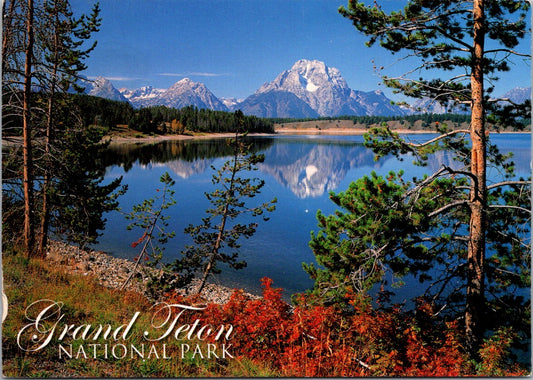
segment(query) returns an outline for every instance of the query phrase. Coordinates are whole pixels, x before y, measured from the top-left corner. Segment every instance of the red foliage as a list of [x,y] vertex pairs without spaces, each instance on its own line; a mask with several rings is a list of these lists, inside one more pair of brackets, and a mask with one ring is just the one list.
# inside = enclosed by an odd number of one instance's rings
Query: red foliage
[[281,344],[286,339],[287,324],[290,319],[289,305],[281,299],[281,289],[271,288],[272,280],[266,278],[262,280],[264,288],[263,298],[249,300],[242,291],[235,291],[229,301],[223,305],[210,304],[204,312],[205,322],[215,325],[222,323],[230,324],[234,327],[232,346],[240,356],[246,356],[254,359],[276,363],[278,354],[282,349]]
[[[229,324],[233,326],[232,348],[237,356],[268,364],[279,371],[283,377],[359,377],[363,376],[442,377],[470,376],[478,374],[467,359],[460,344],[461,330],[456,322],[446,323],[435,319],[431,305],[421,303],[415,314],[404,313],[399,307],[388,310],[375,310],[367,299],[358,296],[350,300],[353,308],[349,313],[341,311],[334,307],[318,306],[302,297],[297,307],[293,308],[282,300],[281,289],[272,288],[272,280],[265,278],[261,281],[264,288],[262,299],[250,299],[241,291],[236,290],[229,301],[223,305],[209,304],[202,314],[203,322],[214,325]],[[497,351],[495,344],[488,342],[481,353],[485,361],[496,360],[500,363],[503,352]],[[505,375],[521,373],[515,368],[498,372],[495,368],[489,368],[483,373]],[[496,341],[507,343],[508,336]]]
[[133,248],[135,248],[147,237],[147,233],[145,231],[144,234],[136,241],[131,244],[132,249]]

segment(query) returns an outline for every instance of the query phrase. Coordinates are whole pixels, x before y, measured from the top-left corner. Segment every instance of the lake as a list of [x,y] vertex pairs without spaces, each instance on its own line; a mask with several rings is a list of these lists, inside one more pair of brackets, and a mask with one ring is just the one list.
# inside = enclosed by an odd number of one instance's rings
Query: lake
[[[432,156],[427,167],[416,167],[408,156],[402,161],[390,156],[375,162],[371,151],[363,147],[363,136],[297,135],[293,136],[252,137],[255,149],[265,154],[265,160],[253,175],[264,179],[265,184],[260,195],[251,200],[251,205],[278,198],[277,206],[267,222],[257,219],[259,226],[255,235],[250,240],[242,239],[241,256],[249,265],[240,271],[223,268],[223,272],[215,278],[215,282],[230,286],[241,287],[253,293],[260,292],[260,279],[265,276],[272,278],[275,286],[283,288],[286,295],[309,289],[314,284],[302,267],[302,262],[315,262],[313,254],[308,245],[311,231],[317,231],[316,211],[320,209],[327,214],[335,212],[335,206],[329,198],[329,191],[339,192],[346,189],[351,182],[374,171],[384,175],[391,171],[404,170],[406,179],[435,171],[443,165],[455,166],[450,154],[441,151]],[[176,182],[175,188],[177,204],[166,212],[170,217],[169,231],[175,231],[177,236],[168,243],[165,252],[165,261],[173,261],[191,240],[182,230],[190,224],[199,224],[210,204],[203,193],[214,190],[210,179],[214,173],[210,166],[220,167],[230,156],[225,139],[168,141],[153,145],[142,144],[114,145],[106,153],[106,180],[122,176],[129,189],[119,200],[123,212],[130,212],[133,205],[156,195],[156,189],[160,187],[159,177],[167,171]],[[128,222],[121,213],[114,212],[106,215],[108,225],[95,248],[105,251],[117,257],[133,259],[139,252],[140,247],[132,248],[131,243],[137,240],[143,232],[126,230]],[[530,177],[531,136],[527,134],[501,134],[490,137],[503,152],[513,151],[517,176]],[[434,135],[410,135],[410,139],[424,141]],[[495,178],[498,173],[489,170],[488,179]],[[416,289],[405,289],[405,294],[416,293]]]

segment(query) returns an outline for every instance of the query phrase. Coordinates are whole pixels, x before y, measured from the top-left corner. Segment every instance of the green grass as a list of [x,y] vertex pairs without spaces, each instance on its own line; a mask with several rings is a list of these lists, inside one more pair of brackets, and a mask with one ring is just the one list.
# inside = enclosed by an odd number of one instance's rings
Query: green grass
[[[89,324],[96,326],[109,324],[114,327],[128,323],[137,310],[141,315],[132,330],[127,342],[104,341],[101,337],[98,341],[83,342],[85,347],[90,343],[108,344],[121,343],[139,346],[144,343],[148,352],[149,342],[143,341],[142,332],[150,323],[148,309],[153,305],[144,296],[131,292],[123,292],[102,287],[92,279],[79,275],[69,274],[67,269],[51,265],[43,259],[28,259],[20,255],[7,254],[3,258],[4,289],[9,301],[8,315],[3,325],[3,374],[7,377],[209,377],[226,377],[276,376],[276,373],[265,366],[243,359],[202,359],[189,353],[182,359],[179,352],[181,343],[172,338],[166,339],[167,353],[172,359],[129,357],[117,360],[109,355],[105,358],[102,350],[98,351],[95,359],[92,351],[86,350],[87,358],[58,358],[58,346],[61,342],[65,346],[72,344],[73,353],[77,352],[81,340],[66,339],[62,342],[57,341],[57,336],[42,350],[35,352],[24,352],[17,344],[17,333],[30,322],[25,317],[25,309],[35,301],[46,299],[64,303],[61,311],[64,316],[57,329],[62,331],[65,324]],[[22,344],[30,345],[29,339],[25,339]],[[161,347],[163,342],[158,342],[157,347]],[[192,346],[196,342],[186,342]]]

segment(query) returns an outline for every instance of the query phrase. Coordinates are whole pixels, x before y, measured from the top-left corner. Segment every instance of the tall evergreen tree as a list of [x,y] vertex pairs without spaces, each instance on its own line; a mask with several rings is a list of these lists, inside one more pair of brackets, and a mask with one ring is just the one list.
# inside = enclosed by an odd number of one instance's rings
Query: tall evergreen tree
[[24,67],[24,85],[22,114],[23,154],[23,174],[24,200],[24,233],[25,249],[26,255],[30,256],[34,254],[35,235],[34,234],[34,197],[33,193],[34,175],[34,171],[32,145],[32,129],[31,112],[32,90],[33,60],[33,49],[35,36],[34,21],[34,4],[33,0],[28,0],[26,11],[26,35],[24,49],[25,62]]
[[[21,199],[24,206],[24,230],[25,250],[27,255],[44,254],[50,229],[59,235],[84,246],[98,237],[97,230],[103,227],[102,213],[117,206],[115,199],[120,193],[118,180],[103,186],[103,171],[97,167],[93,156],[99,145],[102,135],[97,129],[92,129],[82,123],[78,108],[68,92],[77,87],[76,83],[85,67],[84,60],[96,45],[96,41],[84,46],[97,30],[100,24],[98,3],[94,6],[91,14],[74,18],[68,0],[37,0],[24,2],[20,0],[9,0],[5,16],[3,52],[7,55],[2,57],[3,77],[2,85],[3,93],[3,125],[10,129],[10,134],[18,134],[22,131],[23,141],[21,158],[19,154],[20,146],[15,141],[10,152],[5,155],[3,177],[8,179],[8,185],[3,190],[10,209],[6,215],[16,215]],[[35,221],[40,217],[41,223],[39,236]],[[21,197],[17,190],[20,185],[24,190]],[[39,248],[35,247],[36,236],[39,237]],[[41,197],[37,196],[39,186]]]
[[[308,270],[316,281],[316,289],[325,294],[367,288],[390,270],[398,275],[411,272],[422,281],[432,279],[435,301],[448,292],[448,302],[456,303],[466,296],[463,306],[467,352],[475,359],[488,322],[489,310],[501,310],[510,294],[497,285],[499,281],[525,288],[529,283],[529,249],[523,238],[529,235],[529,226],[520,224],[530,219],[529,181],[514,180],[512,167],[490,142],[487,119],[494,123],[494,130],[513,122],[512,117],[523,111],[521,116],[529,118],[530,102],[519,106],[489,98],[498,72],[510,70],[509,61],[513,56],[530,57],[515,50],[527,32],[526,13],[530,4],[524,1],[410,0],[403,10],[387,13],[376,2],[368,6],[356,0],[349,0],[348,8],[340,7],[341,14],[352,21],[357,30],[369,37],[368,46],[379,42],[381,47],[393,53],[406,52],[406,58],[418,63],[410,72],[398,77],[383,76],[384,83],[395,91],[414,98],[426,97],[445,104],[451,101],[471,110],[470,130],[451,130],[442,125],[437,126],[438,137],[421,144],[414,144],[406,141],[386,127],[372,129],[366,137],[368,146],[378,155],[411,153],[422,165],[429,154],[440,149],[452,150],[462,167],[456,168],[445,167],[428,177],[407,182],[393,172],[387,179],[375,176],[367,177],[353,184],[347,192],[332,196],[333,200],[347,212],[328,217],[318,214],[321,233],[313,235],[311,245],[319,262],[332,273],[308,266]],[[502,167],[505,174],[502,182],[487,184],[487,166],[492,164]],[[428,270],[437,268],[436,263],[447,268],[440,280]],[[502,224],[500,218],[515,219],[510,225]],[[455,284],[452,278],[464,278],[465,283]],[[486,40],[491,40],[491,49],[485,49]],[[488,243],[494,251],[487,252]],[[496,226],[504,229],[496,233]]]
[[235,269],[243,269],[247,263],[239,260],[239,238],[243,236],[247,238],[251,237],[256,231],[258,224],[254,222],[245,224],[239,221],[245,213],[254,216],[263,216],[264,221],[269,219],[263,215],[265,211],[272,212],[275,208],[276,199],[256,206],[249,206],[246,201],[256,196],[264,185],[264,181],[257,178],[249,178],[244,176],[244,172],[257,170],[256,164],[264,161],[264,155],[251,153],[249,144],[244,141],[246,134],[239,134],[244,128],[244,116],[241,111],[236,111],[235,116],[237,127],[235,138],[229,141],[233,151],[232,159],[224,163],[211,180],[216,187],[213,192],[205,194],[213,207],[205,212],[209,215],[203,218],[203,223],[199,225],[190,225],[184,231],[192,236],[194,245],[188,246],[183,253],[183,257],[172,263],[172,268],[177,272],[181,273],[184,281],[189,281],[195,276],[199,274],[200,282],[196,290],[197,294],[201,293],[209,276],[220,272],[218,263],[224,263]]
[[83,49],[83,43],[90,38],[93,33],[97,31],[100,24],[98,3],[94,6],[90,16],[83,15],[78,19],[74,19],[68,1],[60,0],[49,0],[44,2],[44,11],[49,21],[48,33],[42,38],[43,50],[47,52],[43,63],[45,74],[41,79],[42,86],[47,94],[47,109],[43,134],[44,138],[44,155],[43,160],[45,160],[42,189],[42,206],[38,250],[38,254],[43,256],[47,245],[51,211],[50,202],[51,181],[54,169],[62,166],[60,162],[55,162],[54,157],[59,157],[61,152],[52,152],[56,132],[60,134],[65,133],[58,127],[62,120],[57,119],[59,107],[72,107],[72,100],[68,93],[71,88],[76,86],[76,81],[80,80],[79,73],[87,68],[83,61],[96,46],[96,41],[87,48]]

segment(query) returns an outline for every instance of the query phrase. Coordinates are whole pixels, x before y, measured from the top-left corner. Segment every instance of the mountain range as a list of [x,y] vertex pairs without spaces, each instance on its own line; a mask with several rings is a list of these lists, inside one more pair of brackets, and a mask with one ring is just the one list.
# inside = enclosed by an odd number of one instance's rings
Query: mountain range
[[127,102],[129,100],[123,96],[121,92],[114,87],[110,81],[102,77],[98,77],[91,81],[87,80],[80,84],[85,87],[85,92],[86,94],[111,100]]
[[502,98],[506,98],[511,100],[511,101],[515,103],[520,104],[531,98],[531,87],[517,87],[505,93],[502,97]]
[[351,90],[337,68],[330,68],[323,62],[315,60],[299,60],[288,70],[281,73],[271,82],[263,84],[253,95],[238,105],[244,113],[257,113],[257,106],[263,104],[270,104],[272,110],[277,109],[276,114],[263,111],[263,114],[256,116],[273,117],[294,117],[293,114],[302,113],[312,113],[299,115],[298,117],[304,117],[354,115],[362,116],[367,115],[381,115],[386,116],[408,114],[407,110],[391,104],[391,100],[384,96],[381,91],[366,92]]
[[215,110],[228,111],[228,107],[218,98],[202,83],[194,82],[188,78],[184,78],[174,84],[166,90],[158,89],[148,86],[132,91],[125,89],[121,89],[120,92],[133,106],[139,108],[159,105],[163,105],[174,108],[182,108],[189,105],[193,105],[200,108]]
[[[433,113],[464,112],[451,104],[446,106],[431,103],[428,99],[417,100],[411,107],[396,105],[380,91],[365,92],[351,89],[337,68],[329,67],[322,61],[303,59],[298,61],[288,70],[283,71],[272,81],[264,84],[257,89],[255,93],[244,99],[228,98],[218,98],[202,83],[195,82],[188,78],[180,80],[167,89],[158,89],[148,85],[132,91],[124,88],[117,90],[108,79],[100,77],[91,82],[87,82],[86,89],[87,94],[120,101],[128,101],[136,108],[160,105],[176,108],[180,108],[190,105],[200,108],[224,111],[242,110],[244,114],[262,117],[301,118],[331,117],[344,115],[365,116],[397,116],[428,112]],[[516,88],[504,96],[520,102],[530,97],[531,88]]]

